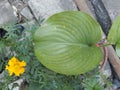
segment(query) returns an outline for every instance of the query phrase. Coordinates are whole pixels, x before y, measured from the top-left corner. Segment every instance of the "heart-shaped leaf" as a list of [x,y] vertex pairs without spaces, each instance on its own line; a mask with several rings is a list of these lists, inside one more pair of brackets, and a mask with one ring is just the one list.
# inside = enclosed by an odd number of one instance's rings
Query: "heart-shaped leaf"
[[111,27],[110,31],[108,35],[108,39],[107,39],[109,43],[116,45],[116,51],[119,57],[120,57],[120,17],[119,15],[113,23]]
[[49,18],[35,33],[34,35],[34,39],[35,47],[34,45],[35,53],[36,55],[42,64],[48,68],[56,72],[63,74],[69,75],[73,75],[82,74],[89,71],[90,70],[94,69],[99,63],[102,59],[102,50],[94,45],[101,39],[102,35],[102,33],[100,25],[92,18],[88,15],[82,12],[76,11],[66,11],[54,15]]

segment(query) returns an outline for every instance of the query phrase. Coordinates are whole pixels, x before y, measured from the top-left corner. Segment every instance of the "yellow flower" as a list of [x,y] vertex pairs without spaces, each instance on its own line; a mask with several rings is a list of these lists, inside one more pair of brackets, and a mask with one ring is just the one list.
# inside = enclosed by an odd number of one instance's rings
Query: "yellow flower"
[[25,71],[26,62],[22,61],[20,61],[15,57],[12,57],[9,61],[7,66],[6,64],[6,70],[10,71],[9,72],[10,77],[11,75],[15,74],[15,76],[19,76],[19,75],[24,73]]

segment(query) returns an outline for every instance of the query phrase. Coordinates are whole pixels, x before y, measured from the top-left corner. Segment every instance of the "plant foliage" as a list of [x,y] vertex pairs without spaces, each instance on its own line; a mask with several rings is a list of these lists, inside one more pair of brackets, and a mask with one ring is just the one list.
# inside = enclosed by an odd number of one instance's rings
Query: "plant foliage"
[[48,68],[54,71],[62,74],[71,75],[76,75],[85,73],[93,69],[99,64],[102,59],[102,52],[100,48],[96,47],[96,43],[99,42],[102,36],[101,28],[100,26],[95,20],[85,13],[76,11],[66,11],[54,15],[49,18],[35,33],[34,36],[34,41],[35,45],[34,48],[36,55],[42,64]]
[[116,45],[116,51],[119,57],[120,57],[120,17],[119,15],[113,23],[111,27],[110,31],[108,35],[108,42],[110,42],[112,44]]

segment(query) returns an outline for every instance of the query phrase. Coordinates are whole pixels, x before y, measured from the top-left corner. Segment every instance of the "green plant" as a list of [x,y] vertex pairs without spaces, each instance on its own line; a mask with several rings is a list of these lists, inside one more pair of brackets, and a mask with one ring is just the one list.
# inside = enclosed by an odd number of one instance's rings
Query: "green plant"
[[[27,88],[22,88],[25,86],[21,86],[21,90],[64,90],[68,89],[71,90],[76,89],[74,90],[79,90],[83,88],[81,82],[81,78],[78,76],[67,76],[55,73],[56,72],[51,71],[46,68],[39,62],[34,53],[33,43],[32,38],[33,34],[38,26],[34,25],[30,28],[29,25],[25,29],[25,30],[21,32],[21,34],[17,35],[19,34],[15,33],[17,29],[18,33],[19,31],[19,29],[13,27],[17,26],[15,25],[10,25],[1,28],[4,28],[7,32],[5,36],[7,38],[1,38],[1,43],[0,45],[4,47],[1,48],[4,50],[4,55],[2,55],[3,58],[3,56],[7,57],[8,59],[1,61],[0,62],[4,67],[2,68],[5,72],[4,73],[3,82],[0,82],[0,89],[4,90],[8,90],[8,85],[13,82],[19,79],[20,78],[24,79],[24,81],[28,83]],[[5,70],[5,66],[6,66],[8,62],[13,56],[17,57],[20,60],[24,60],[27,64],[26,68],[25,73],[18,77],[14,76],[15,75],[9,76],[9,75],[7,71]],[[16,82],[13,86],[14,87],[16,86]],[[1,54],[3,54],[3,53],[1,50]],[[6,49],[4,48],[9,48],[7,49],[5,50]],[[2,81],[1,78],[0,81]],[[2,64],[3,63],[5,64]]]
[[[66,11],[54,15],[44,22],[40,27],[35,24],[30,29],[29,25],[25,28],[26,29],[21,31],[20,29],[13,25],[3,27],[7,32],[4,37],[0,38],[0,59],[1,57],[0,66],[0,70],[5,70],[5,66],[7,65],[9,59],[14,56],[18,58],[20,60],[24,60],[27,64],[26,68],[25,73],[18,77],[13,76],[9,76],[7,71],[5,71],[4,82],[0,82],[0,90],[2,87],[2,90],[7,90],[8,88],[7,86],[12,82],[20,78],[23,78],[24,80],[28,85],[27,89],[30,90],[84,90],[82,89],[89,90],[103,90],[103,88],[96,77],[95,76],[99,74],[94,71],[90,71],[94,69],[98,71],[97,67],[102,60],[103,56],[102,49],[101,50],[102,45],[103,47],[110,44],[116,44],[117,46],[117,52],[119,56],[119,26],[120,18],[117,18],[113,24],[111,28],[110,32],[107,38],[108,42],[101,42],[102,38],[102,34],[103,34],[100,26],[97,22],[88,15],[82,12],[72,11]],[[85,74],[87,72],[91,72],[93,74]],[[7,59],[3,58],[7,56]],[[88,76],[92,75],[92,78]],[[79,74],[84,74],[84,75],[79,76],[81,75]],[[24,90],[21,85],[22,90]]]
[[92,77],[91,78],[87,78],[84,80],[83,81],[83,86],[85,87],[84,90],[104,90],[104,88],[103,87],[97,79],[98,78]]
[[[26,28],[25,30],[20,30],[19,26],[20,27],[22,26],[16,25],[7,25],[5,26],[3,28],[3,26],[0,28],[5,30],[8,32],[4,35],[5,36],[0,38],[0,46],[3,46],[1,47],[0,48],[0,52],[2,56],[0,56],[0,64],[2,67],[0,69],[5,70],[5,66],[7,65],[9,59],[10,59],[14,56],[20,59],[25,61],[27,63],[26,72],[25,74],[20,76],[21,77],[16,77],[13,75],[14,76],[9,76],[7,72],[5,72],[5,74],[3,78],[4,82],[1,82],[2,88],[2,90],[9,90],[4,88],[9,88],[6,86],[12,82],[20,78],[24,78],[24,76],[27,76],[28,73],[29,77],[26,77],[26,80],[27,80],[33,75],[35,74],[33,73],[29,75],[31,68],[35,68],[33,67],[31,66],[29,62],[34,62],[32,63],[36,62],[36,59],[34,55],[33,48],[32,37],[32,33],[36,30],[34,29],[38,27],[36,26],[31,28],[27,27]],[[7,59],[4,58],[7,57]],[[32,65],[34,66],[36,64]]]
[[91,17],[85,13],[76,11],[66,11],[54,15],[49,18],[46,21],[35,33],[34,36],[34,43],[35,43],[34,47],[35,53],[38,58],[43,65],[52,70],[58,73],[69,75],[76,75],[83,74],[95,68],[99,64],[103,57],[103,54],[101,48],[98,47],[103,47],[107,45],[116,45],[116,50],[118,55],[120,56],[120,34],[119,36],[120,30],[120,17],[117,18],[113,24],[110,30],[110,32],[107,38],[108,42],[105,41],[105,38],[102,40],[103,33],[102,32],[100,25]]
[[102,33],[100,25],[93,19],[88,15],[82,12],[74,11],[68,11],[60,13],[59,13],[52,16],[36,31],[34,35],[35,51],[37,57],[39,58],[40,62],[48,68],[56,72],[68,75],[76,75],[83,74],[93,69],[99,64],[102,59],[102,51],[100,48],[96,47],[96,45],[102,38]]

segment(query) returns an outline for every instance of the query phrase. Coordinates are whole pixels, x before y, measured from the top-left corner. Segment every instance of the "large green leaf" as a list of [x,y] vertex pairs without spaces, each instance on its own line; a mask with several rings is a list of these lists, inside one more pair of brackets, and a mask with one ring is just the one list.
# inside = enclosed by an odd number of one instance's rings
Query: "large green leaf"
[[112,26],[108,35],[108,39],[107,39],[109,43],[116,45],[116,51],[119,57],[120,57],[120,16],[118,16],[112,25]]
[[89,71],[90,70],[94,69],[99,63],[102,59],[102,54],[101,49],[95,46],[96,43],[101,39],[102,35],[102,33],[100,25],[93,19],[88,15],[82,12],[74,11],[66,11],[54,15],[52,16],[35,32],[34,37],[35,49],[35,53],[38,58],[43,65],[50,69],[54,71],[62,74],[71,75],[82,74]]

